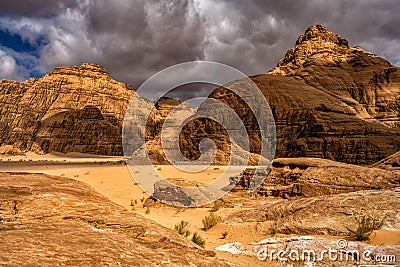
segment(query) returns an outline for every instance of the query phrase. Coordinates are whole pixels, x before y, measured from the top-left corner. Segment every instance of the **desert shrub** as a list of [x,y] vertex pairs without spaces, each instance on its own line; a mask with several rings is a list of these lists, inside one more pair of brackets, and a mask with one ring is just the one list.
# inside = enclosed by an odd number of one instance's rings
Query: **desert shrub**
[[203,230],[206,231],[208,230],[217,224],[221,221],[221,217],[213,213],[210,214],[206,216],[206,217],[202,219],[203,226]]
[[146,211],[145,209],[145,214],[150,214],[150,209],[147,205]]
[[224,239],[228,236],[228,232],[227,231],[223,231],[225,232],[222,232],[222,239]]
[[371,236],[372,231],[381,229],[384,223],[384,220],[378,220],[374,218],[370,217],[362,217],[358,222],[358,226],[355,232],[356,239],[360,241],[364,241],[369,240],[370,234]]
[[210,208],[210,212],[215,212],[219,210],[221,207],[222,209],[223,203],[219,201],[216,201],[212,204],[214,205]]
[[205,242],[205,241],[201,236],[196,233],[198,232],[195,232],[192,237],[191,240],[191,241],[200,246],[204,248]]
[[189,222],[185,221],[181,220],[183,221],[181,221],[177,224],[174,227],[174,231],[175,231],[179,234],[185,237],[187,237],[192,233],[187,229],[186,229],[189,224]]

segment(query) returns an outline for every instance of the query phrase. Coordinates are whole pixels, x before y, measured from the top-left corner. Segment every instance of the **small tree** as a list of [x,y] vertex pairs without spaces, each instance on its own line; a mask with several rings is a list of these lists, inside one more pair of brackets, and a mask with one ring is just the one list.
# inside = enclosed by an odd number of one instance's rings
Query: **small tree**
[[202,219],[203,227],[202,229],[205,231],[209,230],[211,228],[217,224],[221,221],[221,217],[213,213],[210,214],[206,216],[206,217]]
[[186,229],[189,224],[189,222],[185,221],[181,220],[183,221],[181,221],[177,224],[174,227],[174,231],[175,231],[179,234],[185,237],[187,237],[192,233],[187,229]]
[[205,242],[205,241],[201,236],[196,233],[198,232],[195,232],[192,237],[191,240],[191,241],[200,246],[204,248]]

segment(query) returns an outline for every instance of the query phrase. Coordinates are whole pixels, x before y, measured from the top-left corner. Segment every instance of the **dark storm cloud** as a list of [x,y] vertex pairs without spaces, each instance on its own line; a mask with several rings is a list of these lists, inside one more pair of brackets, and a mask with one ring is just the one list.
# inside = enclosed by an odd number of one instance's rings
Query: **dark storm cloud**
[[60,9],[71,7],[77,7],[77,0],[39,0],[41,1],[33,0],[15,0],[13,1],[2,1],[1,4],[0,15],[33,15],[37,16],[50,15],[59,12]]
[[116,77],[126,80],[133,80],[137,83],[158,71],[171,65],[183,62],[204,59],[203,48],[203,40],[204,34],[200,17],[188,1],[177,0],[173,1],[135,1],[134,4],[122,1],[118,6],[113,1],[103,1],[96,1],[89,5],[87,21],[89,30],[88,35],[101,55],[100,62],[113,70],[117,69]]
[[[377,1],[364,0],[356,1],[338,0],[334,1],[302,0],[283,0],[279,1],[269,0],[252,0],[248,1],[233,0],[222,2],[221,18],[228,21],[228,25],[219,26],[213,33],[214,39],[207,51],[208,58],[216,58],[224,62],[240,68],[245,72],[250,74],[263,72],[276,65],[277,61],[294,45],[297,38],[308,27],[319,23],[327,26],[333,31],[348,39],[352,45],[360,45],[364,48],[388,59],[396,64],[400,63],[398,49],[400,42],[393,42],[392,39],[400,39],[398,16],[400,9],[400,2],[395,0]],[[226,37],[227,28],[233,29],[230,36]],[[210,3],[210,9],[214,8]]]
[[[161,69],[182,62],[196,60],[213,60],[230,65],[250,75],[264,72],[273,67],[295,43],[297,38],[310,25],[321,23],[348,40],[352,46],[361,45],[364,49],[375,53],[386,58],[395,64],[400,64],[398,49],[400,42],[399,18],[400,2],[396,0],[375,1],[371,0],[337,0],[333,1],[311,0],[247,0],[226,0],[222,1],[200,0],[149,1],[143,0],[124,0],[28,1],[2,1],[0,5],[0,29],[18,35],[37,49],[33,58],[36,63],[29,66],[19,64],[19,58],[31,58],[25,53],[21,56],[10,47],[0,47],[0,78],[26,78],[34,64],[36,70],[47,70],[60,65],[78,65],[84,62],[94,62],[104,65],[114,78],[132,83],[136,87],[144,80]],[[183,98],[187,98],[190,90],[185,89],[180,92]]]

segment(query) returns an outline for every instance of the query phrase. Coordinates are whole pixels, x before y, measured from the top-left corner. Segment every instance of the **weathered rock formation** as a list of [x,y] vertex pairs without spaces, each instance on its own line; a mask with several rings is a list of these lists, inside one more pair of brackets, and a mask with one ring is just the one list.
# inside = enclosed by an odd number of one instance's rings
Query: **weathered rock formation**
[[281,158],[273,160],[273,167],[269,173],[262,170],[247,169],[239,175],[231,178],[232,182],[237,184],[233,191],[247,191],[254,179],[263,179],[262,183],[257,189],[255,193],[262,196],[270,196],[282,198],[307,197],[345,193],[364,190],[393,188],[400,185],[400,173],[381,169],[376,167],[372,168],[341,163],[323,159],[311,158]]
[[71,266],[182,266],[230,266],[214,257],[215,253],[203,249],[169,229],[163,227],[135,213],[130,212],[110,201],[82,183],[62,177],[52,177],[40,174],[27,174],[1,173],[0,178],[0,248],[2,252],[0,256],[1,265],[10,266],[58,266],[62,265]]
[[398,231],[400,231],[400,212],[398,204],[400,200],[400,189],[398,188],[383,190],[369,190],[324,196],[286,200],[282,199],[268,200],[257,208],[238,212],[231,214],[224,218],[225,222],[267,221],[272,220],[277,221],[277,231],[280,233],[304,235],[302,234],[323,235],[353,236],[353,231],[357,228],[358,222],[363,216],[385,221],[384,229]]
[[304,81],[309,85],[333,96],[349,106],[356,112],[358,116],[366,120],[377,121],[393,127],[400,127],[400,69],[390,63],[386,60],[375,55],[364,51],[359,47],[350,47],[347,40],[332,32],[322,25],[317,25],[309,27],[303,36],[299,37],[294,48],[290,49],[282,60],[278,62],[278,67],[268,72],[271,74],[288,76]]
[[373,165],[373,167],[375,167],[390,170],[400,172],[400,152],[398,152],[380,161]]

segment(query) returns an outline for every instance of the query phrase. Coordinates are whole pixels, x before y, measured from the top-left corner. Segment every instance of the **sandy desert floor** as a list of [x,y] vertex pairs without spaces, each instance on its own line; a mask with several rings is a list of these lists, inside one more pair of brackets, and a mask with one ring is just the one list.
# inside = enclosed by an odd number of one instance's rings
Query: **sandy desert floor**
[[[28,153],[24,156],[0,157],[0,172],[18,172],[43,173],[51,175],[68,177],[89,184],[97,191],[116,203],[157,222],[166,227],[173,229],[175,224],[183,220],[189,222],[189,231],[198,233],[206,240],[205,249],[214,250],[217,246],[231,242],[238,242],[246,244],[270,237],[269,230],[272,222],[254,223],[234,223],[228,224],[220,223],[208,231],[202,231],[202,220],[210,211],[210,207],[196,208],[179,208],[163,205],[152,205],[148,208],[144,207],[148,195],[138,186],[128,169],[122,157],[90,157],[80,154],[71,154],[65,155],[59,154],[39,155]],[[229,253],[217,251],[218,256],[234,263],[238,266],[244,266],[250,264],[254,266],[266,266],[264,262],[260,262],[255,258],[242,255],[233,255]],[[371,237],[371,243],[376,245],[387,244],[400,244],[400,234],[386,231],[376,231]],[[188,181],[205,184],[215,179],[224,171],[224,167],[211,167],[199,174],[192,175]],[[246,196],[248,202],[238,203],[229,208],[223,207],[214,213],[222,217],[230,213],[247,208],[253,197],[249,195]],[[185,174],[169,166],[155,166],[162,176],[168,178],[186,178]],[[222,238],[222,232],[228,232],[228,237]]]

